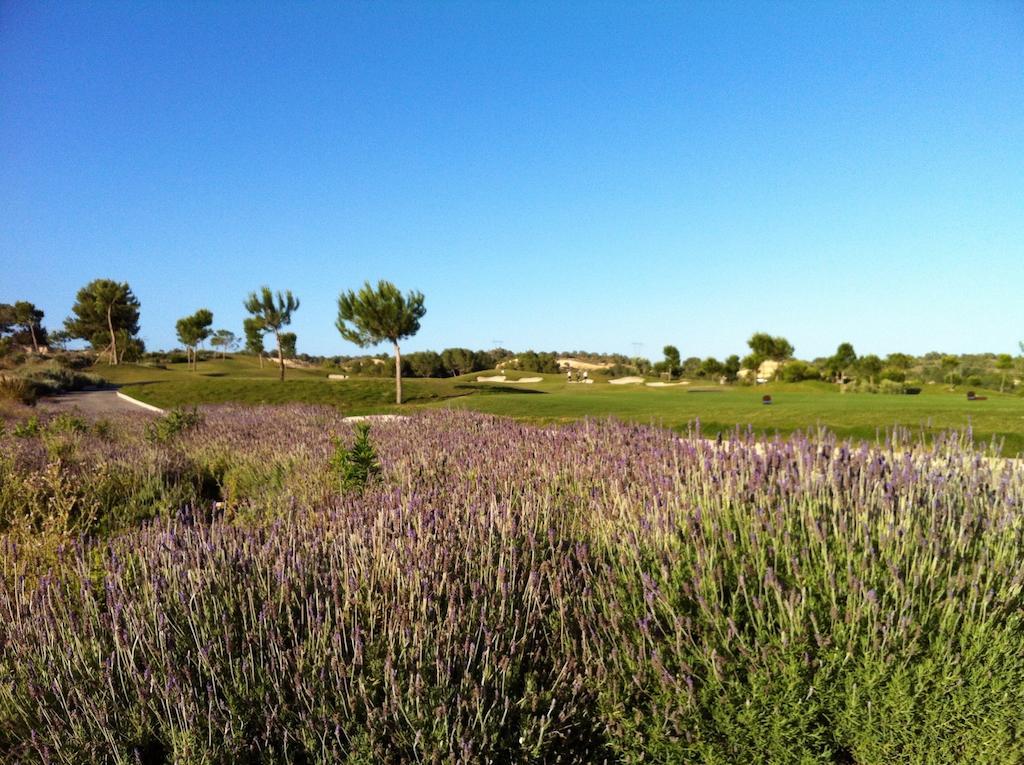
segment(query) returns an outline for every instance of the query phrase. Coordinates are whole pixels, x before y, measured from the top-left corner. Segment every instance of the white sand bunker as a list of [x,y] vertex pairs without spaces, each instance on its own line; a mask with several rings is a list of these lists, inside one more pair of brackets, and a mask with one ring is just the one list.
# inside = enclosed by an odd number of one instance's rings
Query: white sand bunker
[[407,419],[407,416],[394,414],[378,414],[376,415],[348,416],[342,419],[346,422],[375,422],[398,421]]
[[507,379],[505,375],[496,375],[494,376],[479,376],[475,379],[479,382],[492,382],[515,383],[534,383],[543,381],[543,377],[530,377],[513,380]]
[[615,385],[622,385],[641,384],[644,382],[644,378],[639,376],[629,376],[610,380],[609,383]]
[[669,382],[649,382],[645,384],[649,387],[672,387],[690,385],[689,381],[682,381],[680,382],[671,383]]

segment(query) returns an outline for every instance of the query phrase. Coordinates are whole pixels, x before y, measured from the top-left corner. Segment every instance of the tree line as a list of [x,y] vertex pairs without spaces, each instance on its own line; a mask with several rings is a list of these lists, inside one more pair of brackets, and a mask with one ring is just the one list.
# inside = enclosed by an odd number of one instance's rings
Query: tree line
[[[113,366],[140,357],[144,349],[139,333],[140,303],[127,283],[97,278],[80,289],[60,335],[53,333],[50,338],[62,342],[72,339],[84,340]],[[396,362],[396,401],[401,404],[401,350],[399,341],[416,333],[425,311],[423,294],[414,290],[403,295],[392,283],[382,280],[375,287],[368,282],[358,291],[346,291],[339,294],[336,327],[343,338],[362,347],[391,342]],[[290,290],[273,292],[268,286],[264,286],[248,295],[242,304],[251,316],[244,321],[246,349],[263,357],[265,336],[274,336],[281,380],[285,379],[285,356],[295,356],[296,334],[285,331],[301,303]],[[213,330],[213,313],[208,308],[201,308],[175,322],[177,338],[184,346],[190,368],[195,369],[200,346],[207,339],[224,354],[237,347],[237,337],[228,329]],[[41,323],[45,313],[30,303],[22,301],[12,305],[0,304],[0,335],[9,345],[29,339],[35,353],[47,342],[47,334]]]
[[[521,370],[548,373],[559,373],[561,353],[525,351],[514,356],[504,348],[480,352],[460,347],[402,355],[400,341],[415,335],[426,312],[423,293],[414,290],[403,294],[395,285],[383,279],[373,286],[367,281],[358,291],[350,290],[339,293],[336,328],[343,339],[363,348],[386,342],[392,345],[393,358],[350,361],[348,367],[358,374],[394,374],[397,403],[402,403],[402,376],[425,377],[456,376],[494,368],[503,361]],[[674,344],[663,347],[664,359],[652,365],[648,360],[614,355],[608,373],[653,373],[672,378],[700,378],[738,380],[746,369],[755,376],[766,360],[776,362],[778,378],[790,382],[813,379],[843,382],[853,377],[871,382],[903,382],[918,360],[908,354],[892,353],[883,359],[873,354],[858,356],[850,342],[840,343],[834,354],[808,362],[794,359],[795,347],[785,338],[757,331],[747,341],[750,352],[741,359],[736,353],[721,361],[713,357],[684,359]],[[81,338],[112,365],[139,359],[145,351],[139,332],[140,303],[127,283],[98,278],[80,289],[62,330],[50,332],[43,326],[44,312],[28,300],[0,305],[0,351],[17,344],[38,351],[49,344]],[[267,337],[272,335],[282,382],[285,378],[285,359],[296,357],[296,334],[286,330],[301,302],[288,290],[275,292],[265,285],[242,301],[250,316],[243,321],[245,350],[258,356],[262,367]],[[206,341],[223,356],[239,347],[239,338],[229,329],[213,329],[213,313],[206,307],[177,320],[175,329],[190,368],[195,370],[201,345]],[[954,385],[961,379],[979,379],[960,357],[935,353],[924,356],[924,368],[942,370],[944,380]],[[1004,352],[993,359],[1003,389],[1015,359]]]

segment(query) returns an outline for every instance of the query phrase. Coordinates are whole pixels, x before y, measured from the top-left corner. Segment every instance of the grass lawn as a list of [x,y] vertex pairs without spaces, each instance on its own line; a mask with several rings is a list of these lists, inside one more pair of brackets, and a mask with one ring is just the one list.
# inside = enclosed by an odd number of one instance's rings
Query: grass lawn
[[[406,403],[400,410],[438,406],[459,407],[539,422],[566,421],[583,417],[614,417],[684,429],[699,417],[703,433],[712,434],[750,425],[759,433],[770,434],[825,427],[842,436],[872,440],[897,425],[931,434],[970,426],[977,441],[1004,440],[1006,455],[1024,454],[1024,397],[985,391],[986,401],[967,402],[965,388],[951,392],[941,385],[926,386],[920,395],[843,394],[827,383],[774,384],[755,387],[677,387],[613,386],[599,381],[591,385],[567,384],[561,375],[543,375],[543,382],[526,384],[478,383],[475,378],[487,372],[446,379],[408,379],[402,382]],[[133,365],[95,367],[92,371],[122,386],[127,394],[161,407],[228,402],[267,404],[294,402],[331,405],[351,414],[395,412],[394,385],[391,379],[364,378],[330,382],[322,369],[288,369],[283,385],[277,379],[278,369],[268,362],[262,370],[255,359],[241,356],[200,363],[198,372],[188,372],[184,364],[168,365],[167,370]],[[766,392],[774,397],[772,406],[762,405],[761,398]]]
[[[988,441],[994,437],[1005,440],[1004,454],[1024,453],[1024,397],[985,392],[989,400],[970,402],[963,391],[950,392],[931,386],[919,395],[842,394],[830,384],[805,382],[798,384],[771,384],[755,388],[735,387],[698,388],[692,387],[660,388],[601,385],[585,386],[553,385],[547,395],[528,397],[493,396],[458,399],[445,405],[467,407],[480,411],[547,421],[571,420],[579,417],[608,415],[682,429],[698,418],[703,432],[711,435],[749,425],[760,433],[789,433],[823,426],[842,436],[872,440],[897,425],[932,434],[946,430],[972,428],[976,441]],[[761,404],[764,393],[774,397],[771,405]]]

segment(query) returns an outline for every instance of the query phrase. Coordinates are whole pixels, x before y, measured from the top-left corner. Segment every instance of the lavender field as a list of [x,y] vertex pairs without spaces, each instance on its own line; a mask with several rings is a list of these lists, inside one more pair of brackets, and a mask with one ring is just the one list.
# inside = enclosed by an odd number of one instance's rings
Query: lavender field
[[351,443],[353,427],[325,408],[218,408],[163,430],[143,419],[112,424],[65,418],[0,434],[0,762],[333,763],[1016,763],[1024,761],[1024,466],[983,456],[956,435],[923,447],[904,434],[878,449],[838,442],[826,433],[761,444],[740,435],[718,441],[610,421],[541,428],[471,413],[436,412],[371,427],[382,473],[362,490],[342,488],[334,467],[332,436]]

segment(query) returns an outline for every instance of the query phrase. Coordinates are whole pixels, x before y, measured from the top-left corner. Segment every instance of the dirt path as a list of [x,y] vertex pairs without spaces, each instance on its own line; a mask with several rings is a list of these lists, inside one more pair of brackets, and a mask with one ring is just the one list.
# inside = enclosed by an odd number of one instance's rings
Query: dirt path
[[55,413],[76,411],[84,415],[96,417],[106,417],[134,413],[156,414],[118,397],[116,390],[83,391],[69,392],[39,399],[37,406],[40,410]]

